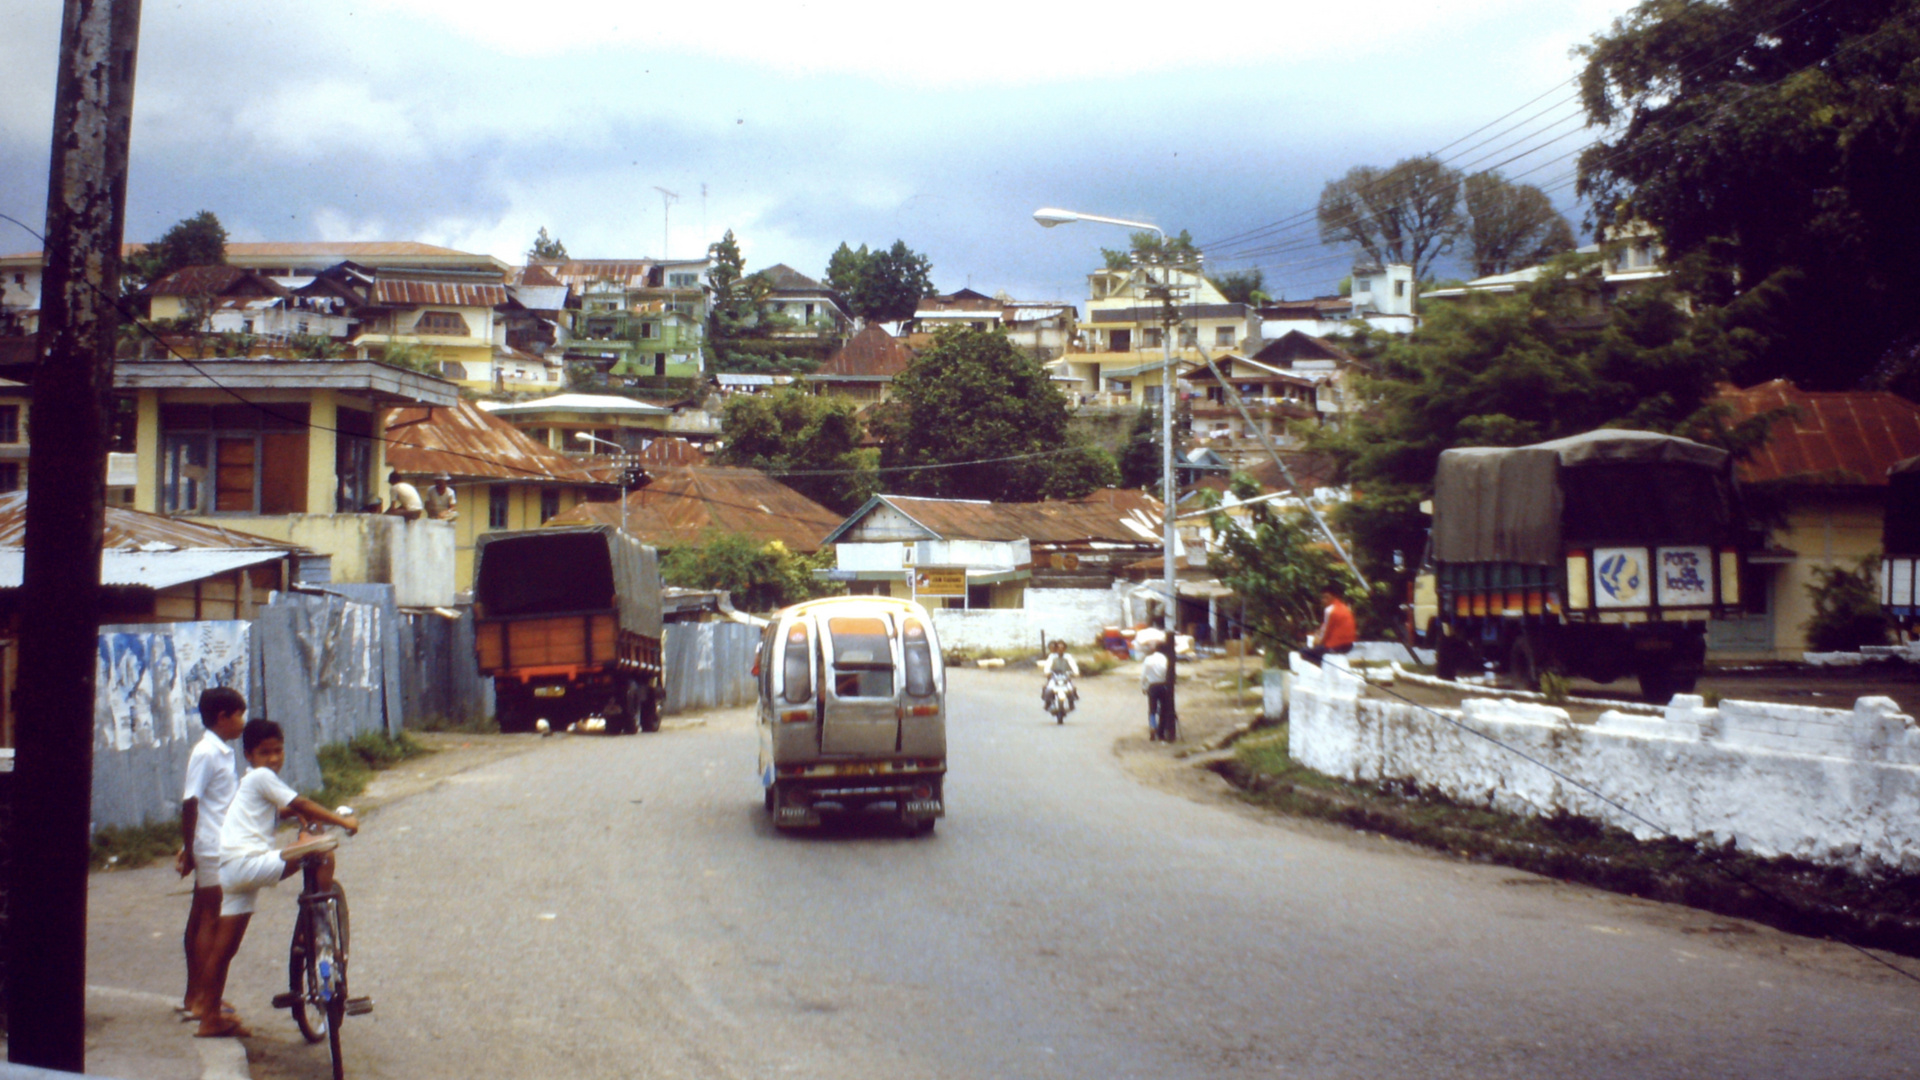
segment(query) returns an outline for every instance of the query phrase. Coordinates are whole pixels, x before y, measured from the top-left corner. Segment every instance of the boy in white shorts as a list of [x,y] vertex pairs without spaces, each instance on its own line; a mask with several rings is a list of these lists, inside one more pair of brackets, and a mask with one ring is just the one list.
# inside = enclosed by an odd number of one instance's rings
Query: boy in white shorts
[[181,818],[183,845],[175,860],[177,873],[194,878],[192,898],[184,938],[187,967],[186,991],[179,1011],[185,1019],[200,1020],[209,1006],[220,1007],[218,999],[207,1001],[202,987],[214,949],[222,894],[219,880],[221,831],[226,814],[240,779],[231,742],[242,735],[247,705],[241,693],[228,687],[213,687],[202,693],[198,706],[206,732],[190,753],[184,785]]
[[[301,836],[283,849],[274,847],[274,834],[282,817],[297,817],[306,823],[324,822],[357,833],[358,819],[336,814],[295,793],[277,774],[286,761],[282,729],[271,721],[257,719],[246,723],[242,735],[243,752],[252,768],[241,779],[222,827],[220,875],[222,894],[215,956],[207,985],[210,1000],[221,1000],[230,967],[254,910],[258,890],[293,875],[307,857],[319,858],[319,885],[323,890],[332,888],[333,860],[329,852],[338,844],[334,836]],[[216,1012],[203,1015],[198,1037],[244,1036],[250,1034],[235,1015]]]

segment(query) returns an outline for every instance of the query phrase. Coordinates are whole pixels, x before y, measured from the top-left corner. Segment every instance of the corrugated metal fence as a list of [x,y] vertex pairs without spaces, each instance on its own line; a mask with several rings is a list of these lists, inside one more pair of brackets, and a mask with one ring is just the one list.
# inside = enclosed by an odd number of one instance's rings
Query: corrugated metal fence
[[663,645],[667,696],[662,712],[671,714],[712,707],[729,707],[750,704],[756,699],[756,682],[751,670],[761,631],[758,627],[734,622],[703,622],[699,623],[669,623],[665,628]]

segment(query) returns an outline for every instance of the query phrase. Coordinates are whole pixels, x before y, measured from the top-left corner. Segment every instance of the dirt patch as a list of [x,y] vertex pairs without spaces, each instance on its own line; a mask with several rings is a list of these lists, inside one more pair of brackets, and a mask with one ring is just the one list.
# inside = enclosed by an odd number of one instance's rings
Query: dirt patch
[[514,735],[449,732],[409,732],[410,738],[429,749],[429,753],[406,761],[375,776],[364,791],[352,799],[355,811],[363,813],[437,787],[450,776],[536,749],[542,741],[538,735]]

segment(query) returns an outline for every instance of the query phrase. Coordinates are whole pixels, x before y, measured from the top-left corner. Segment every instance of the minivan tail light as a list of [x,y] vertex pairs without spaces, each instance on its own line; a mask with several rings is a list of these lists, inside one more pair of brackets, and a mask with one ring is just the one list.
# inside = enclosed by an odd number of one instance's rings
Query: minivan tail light
[[783,695],[786,701],[792,704],[803,704],[812,697],[811,676],[809,660],[809,637],[805,624],[796,624],[788,633],[784,650],[783,677],[784,686]]
[[801,723],[810,721],[813,717],[812,711],[807,709],[800,709],[796,710],[785,710],[780,713],[780,719],[782,723]]

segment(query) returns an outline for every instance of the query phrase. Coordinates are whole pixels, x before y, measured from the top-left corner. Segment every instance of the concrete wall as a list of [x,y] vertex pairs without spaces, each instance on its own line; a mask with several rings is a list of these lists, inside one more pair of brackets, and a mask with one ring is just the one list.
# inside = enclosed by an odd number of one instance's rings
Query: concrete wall
[[[1762,856],[1790,855],[1827,864],[1920,870],[1920,728],[1888,698],[1862,698],[1851,711],[1734,701],[1708,709],[1698,696],[1680,695],[1658,715],[1605,712],[1594,725],[1574,725],[1562,708],[1507,700],[1469,699],[1459,711],[1425,709],[1397,701],[1359,698],[1359,683],[1333,663],[1326,671],[1292,658],[1290,748],[1296,760],[1322,773],[1350,780],[1409,779],[1460,801],[1530,815],[1562,810],[1608,822],[1646,839],[1661,834],[1635,814],[1680,837],[1726,842]],[[1508,750],[1466,732],[1443,716],[1501,741],[1620,804],[1611,805]]]
[[1043,633],[1047,641],[1064,637],[1073,647],[1095,644],[1103,627],[1121,625],[1121,593],[1117,590],[1035,589],[1025,589],[1025,608],[979,610],[937,609],[930,612],[943,649],[1040,650]]
[[409,521],[393,515],[344,514],[340,515],[290,515],[263,517],[223,517],[196,520],[306,547],[332,556],[331,575],[334,582],[390,584],[395,587],[395,602],[402,607],[450,606],[454,603],[457,570],[455,525],[447,522],[423,520]]

